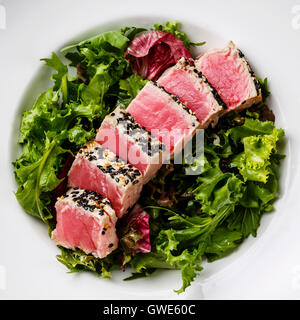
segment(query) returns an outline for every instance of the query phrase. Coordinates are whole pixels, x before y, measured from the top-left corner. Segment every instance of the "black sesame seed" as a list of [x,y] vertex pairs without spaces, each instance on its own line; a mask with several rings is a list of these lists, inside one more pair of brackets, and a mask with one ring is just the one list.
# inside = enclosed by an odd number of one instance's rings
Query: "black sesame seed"
[[257,93],[258,96],[260,93],[261,86],[259,82],[255,79],[254,78],[254,82]]
[[239,50],[238,49],[238,53],[241,58],[245,57],[244,56],[244,54]]

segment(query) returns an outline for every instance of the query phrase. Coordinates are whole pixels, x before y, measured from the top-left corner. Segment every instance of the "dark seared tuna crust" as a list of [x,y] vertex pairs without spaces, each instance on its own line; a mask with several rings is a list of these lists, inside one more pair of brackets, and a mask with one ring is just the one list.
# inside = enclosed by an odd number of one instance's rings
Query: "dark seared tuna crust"
[[103,173],[110,175],[111,178],[114,179],[117,184],[121,186],[125,186],[131,183],[135,184],[139,183],[142,175],[140,171],[117,156],[108,150],[104,148],[99,144],[94,142],[93,144],[89,143],[85,146],[79,151],[79,155],[89,161],[94,163]]
[[209,86],[214,97],[218,103],[223,109],[227,109],[228,108],[225,103],[220,96],[217,91],[213,86],[207,79],[203,74],[202,72],[197,70],[193,64],[192,65],[190,60],[184,59],[184,63],[186,67],[188,67],[193,71],[195,75],[201,79]]
[[70,198],[71,201],[78,207],[80,207],[87,211],[93,212],[93,213],[101,215],[101,216],[105,214],[105,210],[104,209],[105,205],[107,205],[111,206],[111,204],[109,200],[105,198],[105,199],[99,194],[95,192],[86,190],[78,189],[80,188],[75,187],[61,197],[61,199]]
[[252,69],[250,65],[248,60],[245,57],[245,56],[240,49],[237,49],[238,54],[240,58],[247,66],[249,72],[254,83],[256,90],[258,96],[261,95],[261,85],[258,80],[257,81],[256,75]]
[[[128,135],[136,141],[134,142],[141,147],[142,151],[151,157],[160,152],[161,151],[165,151],[166,149],[165,145],[163,144],[150,133],[144,127],[140,126],[130,114],[130,113],[124,111],[120,111],[121,115],[116,120],[118,124],[123,130],[123,134]],[[111,113],[111,117],[115,115],[114,113]]]

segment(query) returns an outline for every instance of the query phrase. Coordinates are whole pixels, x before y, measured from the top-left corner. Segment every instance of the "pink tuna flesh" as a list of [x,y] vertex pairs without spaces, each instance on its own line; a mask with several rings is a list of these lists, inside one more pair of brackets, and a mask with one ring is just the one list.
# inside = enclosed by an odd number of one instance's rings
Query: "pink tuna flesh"
[[76,188],[70,190],[63,196],[58,199],[55,206],[56,210],[57,223],[56,228],[52,233],[52,238],[57,244],[66,248],[73,249],[79,248],[88,254],[92,254],[96,257],[103,258],[117,248],[118,244],[118,238],[116,233],[115,224],[117,219],[115,213],[110,204],[109,200],[94,192]]
[[152,82],[148,82],[135,99],[130,104],[127,110],[135,119],[138,123],[149,131],[164,144],[171,155],[178,152],[183,148],[185,143],[191,139],[199,125],[197,119],[185,105],[179,102],[177,98],[173,96],[163,89]]
[[105,117],[97,134],[96,139],[102,146],[108,149],[124,160],[128,162],[141,171],[143,178],[143,184],[149,181],[161,167],[166,148],[159,140],[139,125],[131,115],[120,107],[117,107],[112,113]]
[[174,67],[172,67],[165,71],[163,75],[157,80],[157,84],[164,87],[167,91],[176,96],[190,109],[194,112],[202,128],[207,127],[210,122],[216,119],[218,114],[223,108],[224,103],[220,98],[215,90],[210,85],[204,76],[198,72],[196,68],[190,64],[188,60],[181,58]]
[[68,174],[68,182],[70,187],[76,187],[96,192],[109,199],[118,217],[120,217],[127,212],[128,208],[134,205],[138,199],[142,188],[142,176],[140,171],[122,160],[112,152],[104,148],[99,144],[94,141],[88,143],[85,147],[80,150],[77,155]]
[[244,56],[231,41],[225,48],[208,52],[198,59],[195,63],[198,70],[201,71],[208,80],[218,92],[222,99],[228,107],[229,111],[248,107],[253,104],[261,101],[261,90],[254,74]]

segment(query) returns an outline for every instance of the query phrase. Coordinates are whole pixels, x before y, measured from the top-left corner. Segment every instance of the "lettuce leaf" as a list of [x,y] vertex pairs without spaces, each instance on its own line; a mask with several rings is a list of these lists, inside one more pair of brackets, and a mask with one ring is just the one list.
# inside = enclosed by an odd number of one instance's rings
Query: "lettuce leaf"
[[209,262],[211,262],[222,257],[227,254],[228,254],[228,251],[232,250],[237,247],[240,243],[243,237],[243,233],[236,231],[232,231],[227,228],[223,227],[218,227],[212,235],[206,246],[205,251],[207,257]]
[[[237,167],[244,180],[257,181],[266,183],[269,175],[272,172],[270,160],[271,155],[276,149],[278,140],[281,139],[284,134],[283,130],[278,130],[273,123],[268,121],[262,122],[258,120],[246,119],[245,124],[241,127],[230,130],[229,135],[231,135],[236,144],[239,143],[243,144],[244,151],[234,157],[231,163],[231,167]],[[251,131],[256,133],[256,135],[249,135]]]
[[118,254],[120,252],[116,252],[107,257],[103,259],[98,259],[91,255],[88,255],[80,250],[72,250],[61,247],[61,254],[57,256],[58,261],[65,265],[68,268],[70,273],[82,272],[83,271],[88,271],[92,272],[98,276],[102,278],[111,278],[112,276],[110,271],[118,268],[120,264],[120,260]]
[[[147,269],[152,270],[159,267],[154,257],[165,261],[167,266],[182,270],[183,287],[175,292],[183,292],[201,269],[201,261],[206,258],[210,262],[223,257],[240,245],[244,239],[251,235],[256,236],[262,214],[272,210],[278,191],[278,180],[276,172],[276,168],[282,158],[278,151],[278,145],[284,134],[282,130],[276,128],[273,122],[263,122],[257,119],[260,115],[261,109],[256,111],[258,115],[254,118],[251,110],[243,116],[243,121],[231,122],[231,128],[227,129],[222,125],[213,129],[207,129],[205,135],[205,147],[204,158],[191,164],[173,165],[173,170],[150,182],[151,188],[159,188],[156,190],[172,189],[173,183],[177,186],[169,197],[176,199],[171,206],[159,206],[158,200],[153,196],[149,200],[149,194],[145,193],[140,202],[144,201],[145,207],[150,214],[152,220],[150,226],[154,244],[152,252],[144,256],[137,256],[132,260],[131,267],[138,267],[137,272],[146,272],[142,275],[147,276]],[[258,172],[260,168],[266,166],[268,173],[262,181],[256,172],[256,179],[244,179],[242,163],[243,156],[245,161],[249,161]],[[184,176],[185,169],[190,166],[194,171],[201,167],[200,175]],[[224,123],[228,123],[229,119],[225,119]]]
[[61,52],[67,51],[74,48],[90,48],[94,51],[97,50],[99,51],[106,47],[107,44],[115,48],[122,50],[124,50],[126,46],[128,43],[128,38],[122,34],[123,33],[118,31],[112,30],[114,31],[110,31],[99,34],[88,39],[80,42],[79,43],[70,45],[61,49]]
[[[86,142],[94,138],[96,131],[105,115],[112,110],[111,100],[113,96],[117,96],[115,87],[121,79],[126,80],[129,76],[127,71],[128,63],[123,57],[129,39],[117,31],[101,34],[71,47],[77,51],[69,52],[65,56],[71,60],[70,65],[64,64],[60,58],[53,52],[50,58],[42,59],[46,65],[54,70],[51,78],[54,84],[50,89],[40,95],[33,107],[23,114],[18,142],[23,146],[22,155],[13,163],[16,179],[19,184],[16,194],[17,199],[25,211],[48,222],[52,217],[49,208],[52,193],[61,181],[58,176],[68,155],[75,152]],[[73,67],[77,67],[77,77],[70,77],[68,70]],[[133,98],[135,91],[131,91],[128,101]],[[134,87],[135,80],[131,80],[131,86]],[[85,78],[83,82],[83,73]]]
[[147,82],[147,80],[145,80],[136,74],[131,74],[128,78],[119,80],[119,85],[120,91],[118,94],[118,100],[117,104],[125,108],[126,108],[133,99],[137,96],[140,91],[145,85]]
[[175,291],[176,293],[180,293],[184,291],[190,284],[194,279],[199,271],[203,269],[199,264],[199,260],[201,260],[200,250],[196,248],[194,250],[190,250],[186,249],[177,254],[173,254],[174,251],[176,251],[180,243],[176,238],[174,230],[170,229],[161,231],[156,241],[156,249],[158,253],[164,254],[166,258],[166,262],[172,266],[180,269],[181,271],[183,283],[181,288]]

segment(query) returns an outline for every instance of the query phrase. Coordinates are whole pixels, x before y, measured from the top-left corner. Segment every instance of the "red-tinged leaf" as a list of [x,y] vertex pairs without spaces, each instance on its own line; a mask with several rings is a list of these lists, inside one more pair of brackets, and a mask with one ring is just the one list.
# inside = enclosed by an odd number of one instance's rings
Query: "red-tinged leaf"
[[125,218],[123,222],[125,227],[125,232],[120,241],[125,244],[128,249],[130,249],[131,254],[134,255],[140,252],[143,253],[147,253],[151,251],[150,237],[149,220],[149,214],[142,209],[139,205],[136,205],[126,218]]
[[130,60],[133,70],[142,77],[152,80],[156,80],[163,71],[178,61],[182,57],[189,59],[193,57],[184,45],[184,43],[173,35],[174,34],[164,32],[159,30],[156,30],[149,33],[145,33],[137,37],[132,41],[124,56]]

